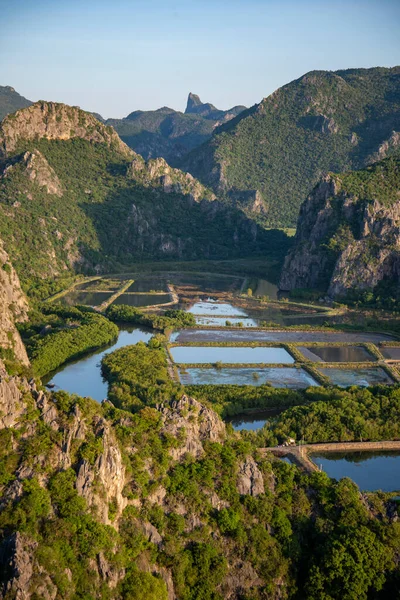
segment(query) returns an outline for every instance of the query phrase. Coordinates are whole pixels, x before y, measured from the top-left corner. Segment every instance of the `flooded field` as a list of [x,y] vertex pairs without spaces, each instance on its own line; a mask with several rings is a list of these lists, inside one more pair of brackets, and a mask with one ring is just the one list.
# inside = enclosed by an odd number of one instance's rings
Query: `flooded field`
[[195,315],[216,316],[223,316],[227,317],[232,316],[242,316],[247,317],[248,315],[244,310],[234,306],[232,304],[220,302],[214,302],[210,300],[196,302],[186,311]]
[[115,305],[125,305],[137,307],[142,307],[168,303],[171,301],[170,294],[131,294],[123,293],[112,303]]
[[160,292],[167,292],[167,286],[166,281],[158,278],[152,278],[150,279],[141,279],[135,280],[133,284],[125,291],[129,293],[136,292],[142,293],[154,291]]
[[348,477],[352,479],[359,487],[362,491],[372,491],[381,490],[385,492],[400,491],[400,452],[353,452],[344,453],[334,452],[314,454],[310,456],[314,463],[322,467],[329,477],[337,479]]
[[269,384],[273,387],[297,389],[301,388],[304,389],[310,386],[317,386],[318,384],[304,369],[282,367],[280,368],[265,368],[261,369],[253,368],[189,368],[179,374],[181,383],[185,385],[221,385],[225,384],[236,385],[248,385],[257,386]]
[[101,304],[107,300],[112,296],[113,292],[103,292],[99,291],[93,292],[87,292],[73,291],[59,298],[59,302],[65,305],[69,306],[73,306],[81,304],[87,306],[97,306]]
[[181,330],[174,333],[171,339],[173,341],[185,343],[190,342],[258,342],[321,342],[325,343],[334,342],[352,342],[356,344],[360,342],[369,342],[376,343],[393,340],[393,337],[385,334],[363,332],[346,332],[292,331],[288,330],[284,331],[254,331],[241,329],[233,330],[203,330]]
[[209,347],[178,346],[170,348],[170,352],[173,359],[177,364],[200,364],[215,363],[219,362],[227,364],[254,364],[258,363],[269,364],[294,364],[294,359],[284,348],[246,347]]
[[102,279],[97,279],[80,284],[74,289],[85,291],[116,291],[121,285],[121,281],[117,279],[110,279],[104,278],[106,279],[100,278]]
[[340,362],[363,362],[374,361],[378,360],[364,347],[360,346],[343,346],[339,347],[329,346],[324,347],[312,347],[308,348],[304,347],[298,347],[298,348],[305,358],[314,362],[333,362],[331,363]]
[[395,360],[400,360],[400,347],[380,347],[380,350],[383,356],[388,359]]
[[218,327],[222,327],[226,326],[229,327],[233,326],[248,327],[257,327],[258,323],[253,319],[246,317],[218,317],[196,316],[196,324],[201,325]]
[[331,383],[340,387],[348,387],[354,385],[362,387],[366,387],[379,384],[393,384],[394,382],[386,372],[381,367],[370,367],[372,368],[356,369],[352,369],[320,368],[319,371],[330,379]]
[[124,346],[134,344],[140,341],[148,341],[153,334],[151,331],[143,328],[123,328],[120,332],[116,342],[102,349],[100,349],[77,360],[66,364],[55,372],[51,373],[42,380],[44,384],[50,383],[55,385],[56,390],[61,389],[73,394],[77,394],[83,397],[90,397],[100,402],[107,397],[108,386],[101,376],[100,364],[104,355]]

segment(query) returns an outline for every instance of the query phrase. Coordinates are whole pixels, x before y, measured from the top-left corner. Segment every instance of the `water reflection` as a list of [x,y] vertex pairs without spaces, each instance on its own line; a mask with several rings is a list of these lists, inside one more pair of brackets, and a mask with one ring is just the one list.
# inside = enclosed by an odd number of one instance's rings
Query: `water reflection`
[[58,370],[50,374],[43,378],[43,383],[55,384],[55,390],[61,389],[84,397],[88,396],[100,402],[107,397],[108,386],[101,376],[100,364],[104,355],[124,346],[128,345],[135,344],[139,341],[148,341],[152,335],[150,331],[143,328],[127,328],[120,331],[117,341],[112,344],[75,361],[66,364]]

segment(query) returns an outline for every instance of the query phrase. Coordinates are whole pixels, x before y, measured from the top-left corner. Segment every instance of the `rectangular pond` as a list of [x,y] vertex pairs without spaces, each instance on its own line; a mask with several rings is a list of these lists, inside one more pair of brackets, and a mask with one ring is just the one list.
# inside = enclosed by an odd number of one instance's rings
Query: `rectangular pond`
[[138,292],[143,293],[155,291],[160,292],[167,292],[167,286],[166,281],[158,278],[153,278],[151,279],[141,279],[135,280],[133,284],[125,291],[128,292]]
[[257,327],[257,322],[253,319],[245,317],[220,317],[196,316],[196,322],[198,325],[202,325],[218,327],[230,327],[234,326],[245,327]]
[[395,360],[400,360],[400,347],[392,347],[386,346],[388,347],[380,347],[380,350],[383,356],[388,359]]
[[121,285],[121,280],[102,278],[86,282],[79,285],[74,289],[84,291],[116,291]]
[[112,303],[115,305],[125,305],[137,307],[141,307],[169,303],[171,299],[169,294],[135,294],[123,293]]
[[372,491],[381,490],[385,492],[400,491],[400,452],[357,452],[353,451],[344,453],[336,452],[319,453],[310,455],[310,457],[315,464],[322,467],[329,477],[339,480],[344,477],[349,477],[364,491]]
[[363,362],[374,361],[378,360],[363,346],[328,346],[322,347],[299,347],[298,348],[306,359],[315,362],[326,362],[330,363],[341,362]]
[[293,357],[283,348],[247,347],[228,347],[186,346],[176,346],[169,349],[174,362],[181,364],[200,364],[215,363],[219,362],[229,364],[254,364],[258,363],[271,364],[292,364],[295,362]]
[[201,301],[195,303],[186,311],[195,315],[218,316],[242,316],[246,317],[247,313],[243,310],[228,303],[218,302],[214,302],[207,300]]
[[325,343],[334,342],[344,343],[348,342],[352,343],[369,342],[376,343],[393,340],[392,336],[378,333],[342,332],[306,331],[287,330],[283,331],[276,330],[253,331],[239,328],[236,330],[184,330],[178,331],[174,334],[173,341],[184,342],[243,342],[247,341],[262,342],[321,342]]
[[113,292],[87,292],[73,291],[61,297],[58,301],[63,304],[69,306],[81,305],[90,306],[96,306],[100,305],[107,300],[112,296]]
[[340,387],[348,387],[354,385],[362,387],[366,387],[379,384],[393,384],[394,382],[391,377],[387,374],[385,370],[379,367],[370,367],[372,368],[352,369],[323,368],[319,368],[319,371],[330,379],[331,383]]
[[185,385],[243,385],[260,386],[268,383],[274,387],[280,388],[303,389],[311,386],[315,386],[319,385],[307,372],[302,369],[290,367],[256,369],[258,368],[194,368],[190,367],[179,374],[181,383]]

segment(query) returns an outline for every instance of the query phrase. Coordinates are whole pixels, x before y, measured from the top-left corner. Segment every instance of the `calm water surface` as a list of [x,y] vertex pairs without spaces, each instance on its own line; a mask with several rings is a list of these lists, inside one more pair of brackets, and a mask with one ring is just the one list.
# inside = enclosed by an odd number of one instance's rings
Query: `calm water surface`
[[258,411],[257,413],[249,414],[245,414],[237,415],[226,420],[226,422],[231,423],[235,430],[244,430],[255,431],[261,429],[265,424],[269,420],[274,416],[280,414],[283,410],[278,410],[270,409],[272,410]]
[[172,341],[185,342],[205,341],[226,342],[254,341],[265,342],[341,342],[354,342],[352,343],[367,342],[378,343],[384,341],[394,340],[394,338],[385,334],[371,333],[358,333],[349,332],[343,333],[313,332],[307,331],[253,331],[239,328],[235,330],[183,330],[175,332],[171,338]]
[[344,477],[349,477],[358,485],[361,490],[370,491],[381,490],[387,492],[400,491],[400,452],[356,452],[338,453],[330,452],[326,453],[313,454],[311,457],[314,463],[322,467],[329,477],[336,479],[340,479]]
[[229,326],[240,326],[239,324],[244,327],[257,327],[258,323],[253,319],[245,317],[216,317],[200,316],[196,316],[196,324],[201,325],[214,326],[218,327]]
[[141,279],[135,280],[133,284],[125,291],[129,292],[138,292],[163,291],[167,291],[165,280],[154,278],[152,279]]
[[354,385],[362,387],[367,387],[371,385],[384,384],[388,385],[394,383],[387,373],[380,367],[376,368],[372,367],[373,368],[353,369],[321,368],[319,370],[330,379],[333,384],[342,387],[346,387]]
[[222,316],[227,316],[225,317],[234,316],[248,316],[245,311],[228,303],[222,303],[216,302],[209,300],[197,302],[190,307],[187,312],[197,315]]
[[117,298],[113,303],[113,305],[125,305],[137,307],[149,306],[167,303],[171,301],[169,294],[146,294],[124,293]]
[[74,306],[79,304],[89,306],[97,306],[101,304],[107,300],[112,296],[113,292],[85,292],[73,291],[63,296],[59,299],[60,303],[69,306]]
[[301,369],[289,367],[269,368],[219,368],[193,368],[188,368],[179,374],[181,383],[185,385],[245,385],[260,386],[266,384],[272,385],[273,387],[282,388],[304,389],[310,386],[318,386],[318,383],[305,371]]
[[332,347],[326,346],[328,347],[313,347],[307,348],[303,347],[299,347],[299,349],[306,358],[315,362],[321,361],[326,362],[359,362],[376,361],[377,359],[365,348],[361,346],[352,346]]
[[117,341],[113,344],[99,350],[76,361],[67,363],[57,371],[50,374],[45,378],[43,378],[43,383],[48,383],[55,384],[55,390],[61,389],[71,393],[77,394],[83,397],[91,397],[99,402],[107,397],[108,386],[101,376],[100,364],[104,355],[124,346],[135,344],[140,341],[148,341],[152,335],[151,332],[141,328],[128,328],[120,331]]
[[252,364],[259,363],[278,364],[282,363],[291,364],[295,362],[292,356],[284,348],[270,348],[260,347],[256,348],[248,347],[196,347],[178,346],[170,348],[170,352],[173,358],[174,362],[181,364],[202,364],[219,362],[231,364],[240,364],[245,363]]

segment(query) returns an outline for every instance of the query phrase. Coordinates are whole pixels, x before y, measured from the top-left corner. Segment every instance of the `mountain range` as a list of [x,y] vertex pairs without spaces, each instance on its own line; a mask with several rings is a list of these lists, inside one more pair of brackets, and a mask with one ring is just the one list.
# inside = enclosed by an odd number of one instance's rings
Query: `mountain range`
[[[3,112],[29,104],[4,118],[0,128],[1,175],[0,200],[0,235],[24,284],[39,274],[49,277],[71,270],[104,271],[139,260],[160,259],[228,258],[266,253],[281,257],[289,245],[286,235],[268,228],[296,226],[297,235],[281,276],[282,289],[314,288],[339,298],[353,290],[375,289],[391,278],[398,287],[397,179],[400,138],[400,67],[311,72],[284,86],[250,109],[239,106],[225,112],[189,93],[185,114],[165,107],[156,111],[137,111],[120,120],[108,120],[66,105],[46,102],[31,104],[9,87],[1,88],[0,108]],[[360,186],[355,181],[378,181],[383,184]],[[366,259],[362,267],[361,254],[375,260],[374,270]],[[40,238],[27,234],[40,231]],[[378,228],[385,219],[385,231]],[[170,166],[162,154],[170,156]],[[129,145],[141,151],[138,155]]]
[[189,172],[220,195],[245,204],[249,193],[258,194],[264,206],[254,216],[269,226],[295,227],[300,205],[321,177],[329,171],[339,172],[360,168],[389,155],[398,144],[396,133],[400,131],[400,67],[389,68],[353,69],[333,72],[313,71],[279,89],[256,105],[216,129],[212,138],[185,156],[178,164],[180,168]]
[[141,260],[164,259],[228,258],[283,251],[286,236],[280,232],[269,232],[262,229],[240,211],[218,200],[212,192],[188,174],[171,167],[161,158],[146,161],[122,142],[112,127],[104,125],[92,115],[77,108],[50,102],[39,102],[6,117],[0,125],[0,236],[24,284],[38,277],[48,278],[72,271],[109,271]]

